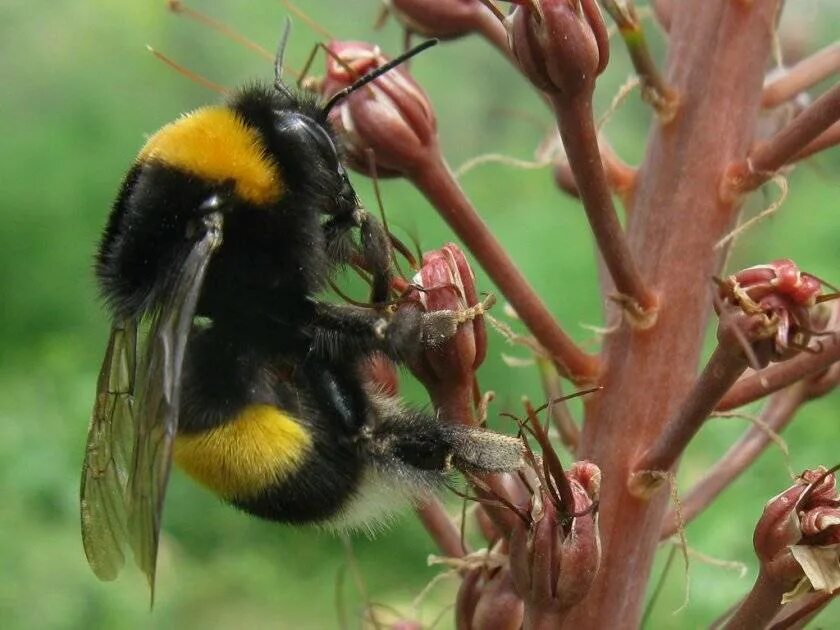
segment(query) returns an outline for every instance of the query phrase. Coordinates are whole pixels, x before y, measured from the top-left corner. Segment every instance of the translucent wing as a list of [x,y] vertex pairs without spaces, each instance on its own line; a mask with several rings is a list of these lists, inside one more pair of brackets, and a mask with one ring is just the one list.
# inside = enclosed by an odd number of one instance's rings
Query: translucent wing
[[133,398],[136,369],[137,324],[134,320],[114,322],[97,384],[97,391],[88,434],[86,450],[82,471],[80,494],[81,527],[84,548],[88,561],[95,574],[102,580],[114,580],[124,563],[123,550],[127,535],[125,492],[135,432],[133,412]]
[[193,247],[179,271],[163,306],[154,316],[147,339],[147,347],[136,399],[136,427],[133,454],[127,488],[128,537],[136,562],[148,579],[153,599],[156,562],[163,504],[171,463],[172,446],[177,431],[181,375],[185,349],[204,276],[213,253],[222,242],[222,214],[214,213],[205,217],[196,235]]

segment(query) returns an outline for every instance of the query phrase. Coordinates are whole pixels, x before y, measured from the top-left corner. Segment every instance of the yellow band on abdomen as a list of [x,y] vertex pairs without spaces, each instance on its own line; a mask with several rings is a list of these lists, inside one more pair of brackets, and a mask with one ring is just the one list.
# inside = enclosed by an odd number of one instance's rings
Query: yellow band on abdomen
[[225,499],[247,499],[255,496],[273,484],[284,479],[299,469],[312,445],[312,438],[305,428],[292,417],[271,405],[258,404],[245,407],[233,421],[199,434],[177,436],[174,447],[174,461],[190,476]]

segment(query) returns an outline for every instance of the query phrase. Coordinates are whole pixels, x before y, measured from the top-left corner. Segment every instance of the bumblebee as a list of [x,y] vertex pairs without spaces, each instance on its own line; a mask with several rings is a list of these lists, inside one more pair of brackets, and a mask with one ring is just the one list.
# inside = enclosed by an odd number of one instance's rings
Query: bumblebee
[[[200,108],[163,127],[149,138],[124,180],[103,232],[95,263],[96,276],[113,322],[98,382],[81,479],[81,523],[85,554],[97,577],[114,580],[123,565],[127,545],[153,589],[164,496],[172,462],[231,505],[264,519],[295,524],[317,523],[339,528],[364,526],[384,517],[398,496],[409,500],[440,485],[452,468],[479,473],[513,470],[521,464],[521,442],[489,431],[446,423],[371,389],[360,375],[360,364],[377,352],[399,362],[456,331],[458,322],[481,313],[481,304],[462,312],[385,308],[391,279],[389,234],[361,205],[341,162],[338,141],[327,116],[338,101],[434,42],[428,42],[363,77],[325,103],[288,87],[281,78],[283,42],[279,49],[273,86],[253,85],[240,90],[221,105]],[[317,298],[333,273],[356,254],[373,276],[371,299],[380,307],[333,304]]]

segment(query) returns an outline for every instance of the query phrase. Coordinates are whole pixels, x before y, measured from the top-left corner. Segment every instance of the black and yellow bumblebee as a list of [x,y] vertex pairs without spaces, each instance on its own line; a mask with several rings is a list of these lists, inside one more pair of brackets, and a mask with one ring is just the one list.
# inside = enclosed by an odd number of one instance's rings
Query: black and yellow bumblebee
[[[440,485],[452,468],[479,473],[513,470],[521,464],[521,443],[514,438],[442,421],[372,389],[360,375],[360,364],[377,352],[399,362],[455,332],[458,322],[481,313],[481,304],[464,312],[385,308],[391,278],[389,237],[382,225],[362,208],[342,164],[338,141],[327,117],[332,107],[345,97],[432,43],[428,42],[368,74],[325,103],[287,86],[282,79],[282,40],[272,86],[253,85],[239,90],[222,105],[199,108],[152,134],[127,173],[104,230],[95,263],[96,276],[112,318],[112,328],[98,382],[81,481],[81,520],[85,553],[97,577],[113,580],[123,565],[126,545],[153,587],[163,502],[172,459],[189,475],[229,503],[259,517],[281,522],[354,528],[379,519],[402,497],[410,499]],[[317,298],[333,274],[353,255],[360,256],[373,277],[370,307],[330,303]]]

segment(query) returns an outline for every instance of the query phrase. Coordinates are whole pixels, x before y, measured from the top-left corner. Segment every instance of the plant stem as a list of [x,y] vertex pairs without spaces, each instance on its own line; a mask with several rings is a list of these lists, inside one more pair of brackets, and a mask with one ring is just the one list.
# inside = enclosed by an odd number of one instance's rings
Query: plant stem
[[408,176],[418,189],[425,195],[471,252],[494,282],[536,339],[552,356],[562,373],[576,383],[586,383],[595,380],[600,369],[598,358],[584,353],[558,325],[553,316],[502,246],[478,214],[458,184],[451,171],[442,158],[435,158],[424,162],[422,166]]
[[[682,496],[679,516],[673,508],[665,518],[661,538],[665,540],[675,534],[679,528],[687,525],[707,507],[713,502],[715,498],[755,461],[771,442],[768,432],[761,427],[753,425],[744,434],[712,467],[696,485]],[[761,419],[767,428],[778,433],[792,420],[796,412],[806,398],[804,384],[796,384],[789,389],[779,392],[771,398],[761,415]]]
[[715,405],[747,367],[747,360],[743,353],[729,346],[718,345],[709,360],[686,401],[680,405],[678,412],[665,426],[653,444],[644,453],[634,465],[630,480],[631,492],[637,496],[646,498],[662,484],[664,477],[660,474],[670,470],[681,455],[690,441],[705,422]]
[[461,557],[470,552],[462,544],[460,532],[448,515],[439,500],[433,497],[428,497],[415,510],[420,520],[431,537],[436,543],[441,552],[448,557]]
[[643,329],[653,324],[658,301],[656,297],[646,286],[631,253],[624,233],[618,219],[601,159],[593,117],[591,92],[583,91],[568,98],[553,94],[552,98],[558,121],[558,126],[578,190],[599,248],[618,292],[631,300],[631,315],[635,315]]
[[643,99],[653,107],[662,122],[666,123],[673,119],[676,113],[679,99],[675,91],[667,85],[650,53],[642,27],[635,10],[632,0],[626,0],[620,4],[614,0],[603,0],[602,4],[616,23],[630,55],[631,61],[641,82]]
[[747,159],[728,166],[722,185],[722,194],[725,198],[744,193],[755,189],[767,181],[782,167],[797,156],[806,146],[840,119],[840,84],[837,84],[818,98],[771,138],[751,150]]
[[827,149],[840,145],[840,122],[836,122],[826,130],[809,143],[788,162],[790,163],[800,161]]
[[822,372],[840,359],[840,334],[834,334],[823,341],[821,352],[813,353],[804,352],[790,360],[773,365],[761,371],[752,373],[738,380],[716,406],[716,410],[725,411],[745,405],[783,388],[799,380]]
[[800,61],[777,78],[765,85],[762,96],[762,107],[770,109],[777,106],[795,97],[812,86],[840,71],[840,43],[834,43]]
[[753,2],[749,6],[729,0],[681,0],[674,5],[666,79],[680,95],[680,112],[668,126],[654,125],[637,178],[632,211],[627,220],[627,240],[645,279],[662,298],[655,333],[623,327],[606,337],[603,352],[602,393],[586,401],[586,415],[578,458],[594,461],[603,471],[598,523],[603,547],[602,567],[586,599],[570,611],[566,624],[571,628],[606,628],[621,630],[638,628],[645,592],[669,496],[663,491],[645,502],[631,495],[626,486],[629,471],[641,452],[654,441],[696,382],[703,336],[711,309],[708,278],[720,272],[725,252],[713,249],[714,243],[732,227],[739,208],[736,201],[726,201],[708,193],[717,190],[726,165],[746,154],[754,136],[764,69],[770,53],[778,1]]
[[790,585],[780,581],[772,579],[764,570],[761,570],[751,591],[735,612],[723,626],[723,630],[753,630],[757,628],[764,628],[782,607],[781,600]]

